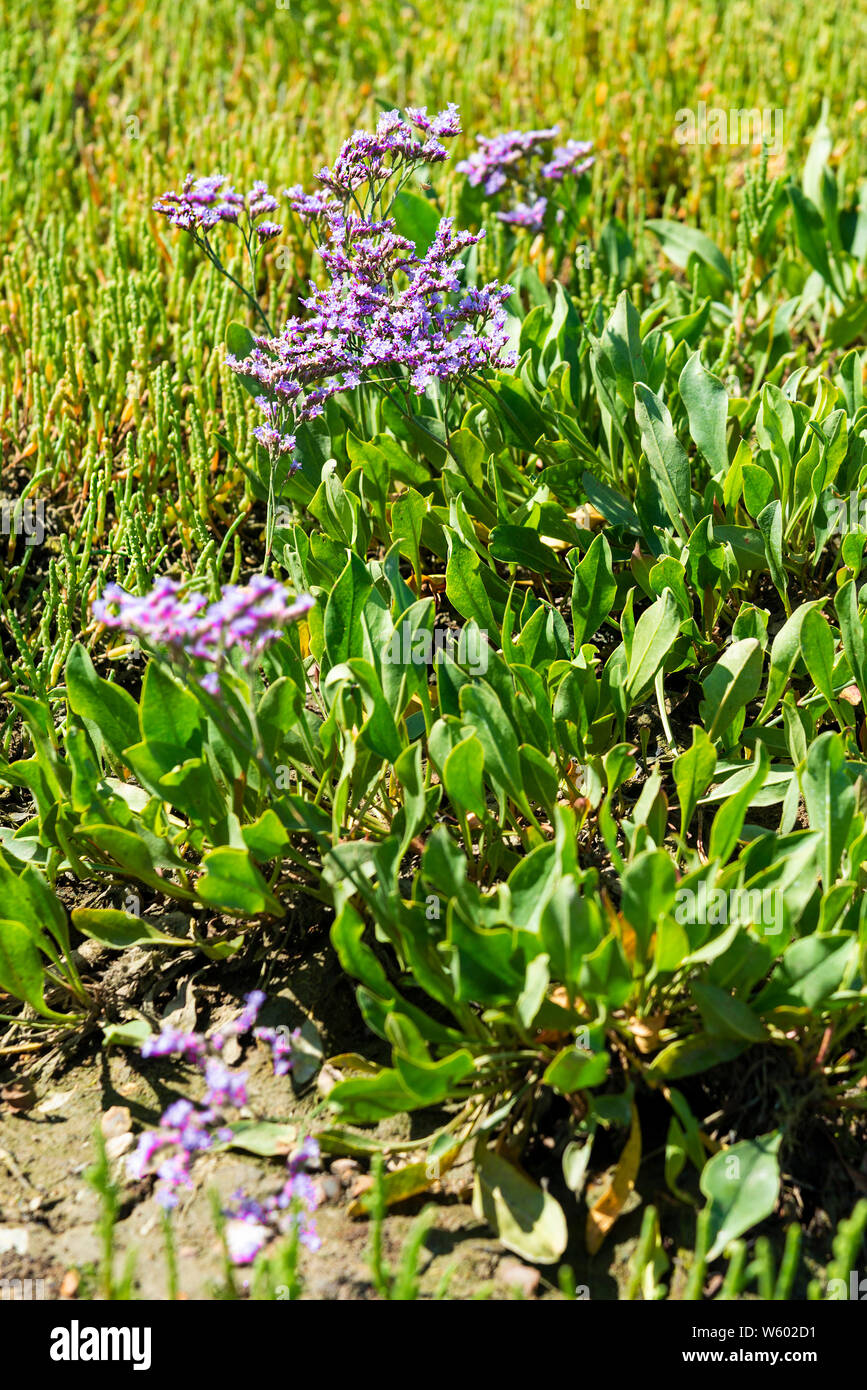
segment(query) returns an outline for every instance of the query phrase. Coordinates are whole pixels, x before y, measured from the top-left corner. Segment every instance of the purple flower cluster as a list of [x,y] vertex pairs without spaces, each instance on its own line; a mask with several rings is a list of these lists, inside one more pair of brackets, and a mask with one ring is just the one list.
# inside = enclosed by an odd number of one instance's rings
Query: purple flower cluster
[[517,203],[511,211],[497,213],[498,218],[504,223],[537,232],[542,230],[548,201],[544,196],[539,196],[532,205],[521,202]]
[[181,193],[170,190],[162,194],[153,204],[153,210],[166,217],[175,226],[191,232],[195,236],[199,231],[204,234],[221,223],[238,225],[241,214],[245,216],[249,233],[255,233],[260,245],[280,234],[282,225],[269,221],[259,221],[265,214],[276,211],[279,205],[277,198],[270,194],[264,181],[256,181],[246,195],[238,192],[228,183],[225,176],[218,174],[197,178],[190,174],[185,178]]
[[311,295],[301,301],[306,315],[290,319],[280,335],[259,338],[249,358],[227,358],[232,370],[257,379],[264,390],[259,402],[280,449],[292,440],[291,425],[321,415],[326,398],[370,380],[402,383],[419,395],[434,381],[452,381],[484,370],[511,366],[503,305],[512,288],[494,283],[461,294],[456,257],[484,235],[455,231],[452,218],[443,218],[425,256],[418,256],[412,243],[395,233],[393,220],[370,221],[334,213],[328,221],[328,241],[319,249],[332,281],[326,289],[311,285]]
[[[247,358],[226,357],[229,368],[262,384],[257,403],[265,417],[253,434],[271,458],[273,478],[278,457],[289,454],[289,472],[295,467],[296,425],[318,417],[330,397],[369,382],[389,394],[395,388],[398,407],[409,411],[408,393],[420,394],[436,382],[454,382],[489,369],[511,367],[504,303],[512,289],[494,282],[466,293],[461,290],[459,256],[485,234],[455,233],[452,218],[444,218],[424,256],[396,228],[388,213],[401,187],[419,166],[439,163],[450,157],[442,142],[461,133],[459,109],[453,102],[434,115],[421,106],[383,112],[373,131],[357,130],[344,144],[332,166],[319,170],[319,191],[308,193],[298,184],[284,190],[293,211],[322,241],[318,247],[331,283],[324,289],[311,282],[309,297],[300,300],[304,315],[291,318],[276,335],[252,293],[245,292],[267,327]],[[182,193],[167,193],[153,206],[192,234],[216,265],[220,264],[207,240],[206,230],[220,221],[236,221],[243,207],[251,224],[277,205],[264,184],[256,183],[246,199],[217,176],[186,180]],[[185,634],[190,625],[197,633],[216,613],[180,613],[178,642],[184,653],[192,650]],[[113,589],[101,608],[116,626],[123,625],[120,590]],[[166,589],[155,591],[154,602],[170,610],[174,595]],[[554,132],[530,133],[540,139]]]
[[[247,1105],[247,1073],[230,1071],[219,1056],[228,1038],[252,1032],[272,1047],[275,1074],[284,1075],[291,1067],[291,1041],[284,1032],[254,1026],[266,995],[258,990],[247,995],[240,1015],[220,1031],[209,1034],[185,1033],[169,1028],[144,1043],[140,1052],[144,1058],[176,1056],[193,1063],[204,1076],[206,1091],[200,1104],[181,1097],[164,1111],[157,1129],[141,1134],[136,1151],[127,1158],[127,1175],[137,1181],[152,1173],[158,1178],[157,1198],[167,1210],[176,1207],[180,1188],[192,1189],[191,1167],[197,1154],[231,1141],[233,1134],[227,1115]],[[249,1263],[275,1231],[285,1231],[297,1224],[301,1241],[312,1250],[320,1246],[313,1219],[318,1197],[304,1168],[319,1161],[317,1141],[308,1137],[288,1160],[288,1178],[278,1193],[261,1203],[238,1191],[233,1198],[235,1206],[228,1209],[227,1241],[234,1263]]]
[[234,1205],[225,1209],[224,1214],[229,1218],[226,1229],[226,1239],[233,1264],[250,1264],[275,1232],[285,1233],[295,1227],[298,1231],[301,1244],[315,1253],[322,1244],[316,1229],[314,1214],[319,1202],[316,1190],[305,1167],[318,1165],[320,1158],[319,1147],[315,1139],[308,1136],[287,1162],[288,1176],[280,1191],[262,1200],[252,1198],[239,1189],[232,1197]]
[[548,180],[561,181],[567,174],[577,177],[590,169],[595,161],[589,152],[593,149],[592,142],[569,139],[565,146],[555,148],[551,159],[542,166],[541,175]]
[[300,1028],[290,1035],[284,1030],[259,1027],[254,1030],[255,1037],[269,1046],[271,1050],[274,1075],[286,1075],[292,1069],[293,1061],[293,1044],[300,1035]]
[[306,193],[301,185],[293,185],[284,191],[292,209],[305,225],[310,225],[341,211],[342,204],[325,192],[318,190],[310,194]]
[[281,636],[285,628],[309,610],[314,600],[306,595],[291,602],[282,583],[258,574],[244,586],[226,585],[219,600],[209,604],[202,594],[182,595],[180,585],[167,577],[161,578],[147,595],[135,596],[112,583],[93,607],[95,617],[107,627],[131,632],[150,645],[164,650],[174,662],[182,665],[191,660],[203,661],[216,668],[204,676],[201,683],[213,695],[217,690],[217,673],[230,649],[240,648],[242,670],[252,671],[266,647]]
[[[428,116],[426,108],[411,108],[406,111],[407,121],[397,109],[381,114],[374,132],[358,130],[344,143],[333,166],[322,168],[317,175],[318,181],[345,202],[360,188],[366,185],[373,187],[390,178],[400,169],[404,172],[419,165],[444,162],[450,156],[440,140],[456,136],[461,130],[458,109],[453,103],[432,118]],[[421,131],[423,138],[415,134],[414,130]]]
[[206,1083],[205,1098],[199,1106],[184,1098],[174,1102],[163,1113],[158,1130],[145,1132],[140,1136],[137,1149],[127,1160],[128,1176],[138,1180],[154,1170],[160,1182],[158,1197],[165,1207],[177,1205],[177,1189],[183,1186],[191,1189],[190,1166],[195,1154],[232,1138],[232,1132],[226,1123],[225,1111],[229,1106],[238,1109],[247,1104],[246,1072],[232,1073],[219,1058],[227,1038],[250,1032],[266,996],[259,990],[247,995],[241,1015],[222,1031],[210,1034],[186,1033],[169,1027],[143,1043],[140,1054],[145,1058],[175,1056],[193,1063],[204,1075]]
[[472,187],[482,185],[486,194],[493,195],[502,190],[508,182],[524,183],[528,164],[549,152],[559,130],[559,125],[545,130],[520,131],[515,130],[491,137],[477,136],[478,150],[456,166],[458,172],[465,173]]
[[538,181],[561,182],[568,175],[578,177],[592,167],[594,160],[590,154],[592,143],[569,139],[562,147],[554,144],[559,131],[559,125],[544,130],[514,131],[491,137],[477,136],[478,149],[455,167],[466,175],[471,186],[481,186],[488,196],[496,195],[508,186],[515,190],[521,190],[533,200],[518,201],[511,210],[495,214],[504,223],[534,231],[542,230],[549,199],[539,194]]

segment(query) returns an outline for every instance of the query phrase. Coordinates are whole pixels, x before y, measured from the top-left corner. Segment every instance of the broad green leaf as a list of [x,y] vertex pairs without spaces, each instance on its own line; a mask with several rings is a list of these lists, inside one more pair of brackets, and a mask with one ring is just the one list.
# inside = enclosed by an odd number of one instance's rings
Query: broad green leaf
[[190,939],[163,933],[145,918],[114,909],[73,909],[71,915],[74,926],[85,935],[112,949],[123,949],[129,946],[155,944],[186,948],[193,944]]
[[763,724],[773,712],[783,695],[800,653],[800,631],[807,613],[817,607],[820,601],[811,601],[799,606],[775,636],[771,648],[768,681],[764,704],[757,719],[757,724]]
[[837,708],[834,691],[833,669],[835,644],[829,623],[820,610],[814,609],[806,614],[801,627],[800,637],[801,655],[817,689],[824,697],[832,712],[836,713]]
[[762,1013],[783,1006],[801,1006],[811,1010],[819,1009],[840,986],[857,949],[857,939],[849,934],[817,934],[793,942],[787,949],[779,966],[755,1002],[755,1007]]
[[721,988],[711,984],[695,981],[690,988],[698,1006],[706,1029],[710,1035],[754,1042],[766,1041],[766,1032],[759,1018],[747,1004]]
[[664,1083],[702,1073],[731,1060],[745,1050],[747,1043],[741,1040],[723,1038],[700,1032],[670,1044],[655,1056],[645,1073],[647,1081]]
[[767,470],[753,463],[745,463],[742,470],[743,484],[743,496],[747,511],[755,519],[774,500],[775,484],[774,479]]
[[465,544],[453,533],[449,533],[450,551],[446,569],[446,594],[460,615],[466,620],[475,619],[483,633],[493,634],[498,630],[489,598],[480,574],[481,561],[475,551]]
[[398,1071],[389,1068],[385,1068],[373,1076],[357,1076],[339,1082],[328,1092],[328,1102],[345,1121],[358,1124],[376,1123],[391,1116],[418,1108],[424,1103],[409,1089]]
[[70,650],[66,665],[67,696],[72,710],[98,729],[110,751],[118,758],[125,748],[140,741],[138,707],[126,690],[99,677],[87,652],[80,643],[75,643]]
[[471,736],[454,745],[443,766],[442,774],[447,796],[460,815],[475,814],[480,820],[484,820],[487,810],[483,781],[484,751],[480,740],[475,736]]
[[726,441],[726,426],[728,406],[728,395],[722,381],[704,367],[699,352],[695,352],[688,360],[679,377],[678,388],[687,410],[690,433],[695,444],[709,464],[714,475],[720,479],[728,469],[728,451]]
[[[239,361],[243,361],[249,357],[255,348],[255,340],[254,336],[247,326],[237,321],[231,321],[228,325],[226,333],[226,345],[230,354]],[[261,395],[262,385],[257,377],[244,373],[239,373],[237,378],[248,393],[255,397]]]
[[645,228],[658,237],[663,250],[678,268],[686,269],[690,256],[695,255],[721,279],[724,285],[731,287],[733,283],[731,268],[723,254],[711,239],[696,229],[677,222],[661,219],[648,219],[644,224]]
[[818,737],[810,746],[801,778],[801,784],[811,829],[822,832],[822,880],[826,891],[836,882],[856,805],[855,789],[846,772],[844,746],[839,734],[827,732]]
[[677,1199],[691,1205],[692,1199],[689,1194],[678,1186],[678,1180],[685,1166],[687,1158],[686,1138],[676,1116],[672,1115],[670,1120],[665,1149],[665,1177],[668,1188]]
[[440,222],[440,214],[434,201],[411,189],[405,188],[398,193],[393,205],[392,212],[398,233],[414,243],[418,254],[423,255],[436,235]]
[[562,1160],[563,1176],[567,1186],[576,1197],[580,1197],[584,1189],[596,1128],[595,1122],[587,1121],[589,1135],[583,1142],[574,1141],[569,1143],[564,1150]]
[[760,644],[753,638],[744,638],[728,647],[702,683],[705,699],[699,707],[701,717],[708,730],[708,737],[712,741],[726,732],[737,716],[756,695],[760,685],[763,666],[763,652]]
[[692,746],[676,759],[672,769],[681,809],[681,839],[685,836],[699,800],[711,782],[716,767],[717,757],[712,743],[704,729],[694,726],[692,732]]
[[395,1062],[397,1070],[404,1082],[418,1100],[426,1104],[435,1105],[444,1102],[456,1087],[472,1073],[474,1065],[472,1054],[464,1048],[437,1061],[406,1056],[395,1050]]
[[44,981],[42,959],[31,933],[20,921],[0,920],[0,986],[7,993],[29,1004],[41,1014],[46,1014],[43,992]]
[[574,651],[578,653],[583,643],[592,639],[603,620],[609,616],[616,596],[617,584],[613,571],[610,548],[604,534],[599,533],[575,569],[571,601]]
[[557,575],[563,568],[555,551],[541,540],[537,531],[529,527],[500,523],[490,533],[489,546],[490,554],[498,561],[517,565],[543,575]]
[[373,592],[373,581],[364,563],[356,554],[352,552],[343,571],[329,594],[324,614],[324,632],[327,652],[330,665],[334,666],[354,656],[361,658],[364,654],[362,615],[366,604]]
[[715,817],[711,830],[709,853],[710,859],[719,858],[724,864],[734,850],[740,836],[747,812],[755,796],[765,783],[769,766],[769,758],[764,743],[758,743],[756,748],[755,767],[748,781],[722,804]]
[[172,760],[176,764],[184,760],[185,751],[189,748],[197,755],[201,746],[201,729],[203,722],[201,710],[194,696],[164,670],[158,661],[150,661],[146,669],[142,689],[140,712],[141,740],[176,748],[179,754]]
[[694,520],[690,484],[690,471],[688,458],[674,431],[669,411],[660,397],[652,392],[641,382],[635,385],[635,415],[641,434],[642,446],[665,509],[676,530],[685,540],[694,526]]
[[[662,849],[649,849],[640,853],[629,863],[623,876],[621,910],[624,917],[634,931],[638,940],[637,961],[643,961],[646,957],[660,918],[670,911],[675,897],[676,879],[675,865],[671,856]],[[639,806],[632,813],[632,819],[640,823],[641,813]]]
[[221,845],[209,852],[202,861],[203,874],[198,879],[195,890],[197,898],[207,905],[246,915],[265,913],[283,917],[285,909],[270,891],[266,882],[245,850]]
[[592,1054],[574,1046],[563,1049],[548,1066],[542,1078],[543,1083],[548,1084],[561,1094],[568,1095],[582,1089],[599,1085],[607,1077],[609,1065],[609,1055],[605,1052]]
[[779,1130],[758,1138],[742,1141],[722,1150],[711,1158],[705,1166],[700,1179],[700,1187],[709,1204],[709,1226],[710,1246],[707,1257],[710,1262],[721,1255],[731,1241],[744,1234],[773,1213],[779,1196],[780,1174],[778,1155],[782,1135]]
[[479,1140],[475,1150],[475,1179],[473,1199],[473,1210],[478,1219],[487,1221],[505,1248],[534,1264],[553,1264],[564,1254],[568,1241],[568,1230],[565,1215],[557,1200],[511,1162],[487,1148],[484,1140]]
[[539,919],[539,930],[544,948],[549,956],[552,974],[565,984],[570,999],[574,998],[584,959],[599,945],[602,937],[601,915],[597,904],[579,891],[573,876],[568,875],[556,881]]
[[778,499],[768,504],[758,515],[756,522],[764,543],[766,557],[773,582],[785,604],[788,605],[787,595],[788,581],[783,562],[782,544],[783,540],[782,513],[782,504]]
[[632,703],[653,683],[657,673],[678,636],[681,620],[677,602],[671,590],[666,589],[661,597],[642,613],[635,627],[626,678],[626,692]]
[[399,545],[400,553],[411,561],[416,579],[420,584],[422,571],[421,550],[421,538],[422,528],[428,508],[426,500],[414,488],[408,488],[393,501],[391,509],[391,531],[392,541]]
[[144,1019],[133,1019],[120,1024],[110,1023],[101,1025],[103,1036],[103,1046],[124,1046],[133,1047],[139,1050],[143,1042],[154,1035],[150,1024]]
[[226,1141],[227,1148],[237,1149],[263,1157],[288,1156],[297,1144],[298,1136],[297,1126],[273,1121],[241,1121],[230,1124],[228,1128],[232,1131],[232,1138]]
[[796,240],[799,248],[809,263],[835,292],[839,293],[838,283],[829,259],[825,226],[821,214],[815,204],[791,181],[786,188],[793,210]]
[[848,660],[853,677],[861,694],[863,707],[867,708],[867,649],[865,645],[864,627],[859,613],[856,584],[855,580],[849,580],[841,586],[836,595],[834,605],[839,622],[844,651]]
[[485,770],[495,783],[525,811],[529,809],[523,789],[518,744],[511,724],[493,690],[483,682],[475,685],[465,685],[460,692],[460,705],[467,734],[475,733],[483,749]]
[[630,298],[628,290],[623,290],[618,297],[613,311],[604,329],[599,342],[599,351],[608,361],[613,371],[618,395],[627,407],[631,407],[635,384],[649,380],[641,341],[639,315]]

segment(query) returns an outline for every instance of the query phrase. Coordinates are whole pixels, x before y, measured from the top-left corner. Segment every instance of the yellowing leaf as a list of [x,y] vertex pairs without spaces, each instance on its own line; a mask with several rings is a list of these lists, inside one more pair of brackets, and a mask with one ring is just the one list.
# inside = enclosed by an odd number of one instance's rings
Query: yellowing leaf
[[588,1253],[592,1255],[598,1252],[607,1234],[619,1216],[634,1187],[641,1159],[642,1145],[641,1133],[637,1107],[633,1105],[630,1134],[616,1167],[606,1186],[589,1209],[586,1224],[586,1244]]
[[635,959],[638,941],[635,931],[621,915],[619,918],[618,931],[626,958],[632,964]]
[[[421,1161],[411,1162],[384,1174],[383,1179],[383,1195],[387,1206],[404,1201],[428,1189],[444,1175],[454,1164],[462,1147],[462,1142],[458,1142],[434,1160],[427,1158]],[[373,1192],[368,1188],[352,1201],[347,1208],[347,1215],[354,1219],[371,1214],[374,1205]]]

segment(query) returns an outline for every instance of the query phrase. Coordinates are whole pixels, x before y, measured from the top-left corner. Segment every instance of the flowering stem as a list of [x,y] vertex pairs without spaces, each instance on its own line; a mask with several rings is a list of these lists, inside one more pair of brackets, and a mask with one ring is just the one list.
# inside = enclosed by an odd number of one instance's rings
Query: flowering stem
[[194,240],[204,251],[215,267],[243,294],[262,321],[269,336],[273,336],[273,330],[268,318],[255,295],[242,284],[223,264],[210,245],[206,237],[199,238],[194,235]]

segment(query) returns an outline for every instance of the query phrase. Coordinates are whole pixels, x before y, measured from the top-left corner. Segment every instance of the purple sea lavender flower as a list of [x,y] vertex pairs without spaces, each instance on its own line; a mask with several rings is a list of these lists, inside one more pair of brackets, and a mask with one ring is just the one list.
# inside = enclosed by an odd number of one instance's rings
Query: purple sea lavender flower
[[176,1055],[184,1059],[198,1063],[206,1055],[207,1043],[203,1035],[195,1033],[184,1033],[173,1028],[164,1028],[159,1035],[146,1039],[142,1044],[141,1055],[146,1058]]
[[168,1157],[157,1167],[157,1176],[160,1184],[157,1193],[157,1200],[166,1210],[176,1206],[178,1202],[178,1189],[182,1187],[192,1191],[193,1185],[189,1170],[189,1157],[187,1153],[179,1152]]
[[254,990],[246,995],[243,1009],[236,1019],[222,1030],[224,1035],[233,1036],[240,1036],[253,1030],[259,1013],[267,998],[266,994],[260,990]]
[[[409,119],[405,121],[398,110],[381,113],[374,132],[358,130],[343,145],[333,166],[321,168],[317,176],[318,181],[337,195],[344,205],[356,190],[364,185],[374,186],[390,177],[400,169],[405,173],[416,165],[442,162],[450,156],[439,140],[457,135],[460,129],[457,107],[451,103],[446,110],[429,119],[425,108],[411,108],[406,114]],[[413,125],[428,138],[421,140],[415,135]]]
[[[484,234],[454,231],[453,219],[444,218],[424,256],[419,256],[409,242],[395,233],[390,219],[368,224],[355,217],[330,218],[330,238],[321,253],[333,279],[328,289],[311,288],[311,295],[301,301],[305,314],[289,320],[280,335],[257,338],[249,358],[228,363],[234,370],[256,378],[263,387],[262,403],[272,429],[276,412],[283,408],[297,421],[316,418],[328,397],[368,379],[387,381],[402,378],[419,394],[433,381],[451,381],[485,369],[511,366],[503,305],[512,289],[494,283],[461,295],[458,256]],[[398,270],[406,281],[401,286],[393,283]]]
[[134,1180],[141,1180],[148,1172],[154,1156],[165,1143],[164,1137],[157,1131],[145,1131],[139,1137],[136,1150],[127,1157],[127,1172],[129,1177]]
[[258,180],[253,184],[248,196],[248,206],[251,217],[255,218],[266,212],[275,212],[279,204],[278,199],[268,191],[267,185],[264,181]]
[[250,1218],[238,1217],[228,1219],[225,1228],[225,1239],[230,1258],[233,1264],[241,1266],[251,1264],[273,1234],[269,1227]]
[[[223,1210],[227,1218],[227,1241],[235,1263],[249,1263],[263,1246],[268,1238],[277,1231],[286,1232],[294,1227],[298,1229],[300,1242],[311,1251],[317,1251],[322,1244],[315,1227],[314,1214],[318,1205],[318,1195],[304,1165],[319,1163],[319,1148],[314,1138],[308,1137],[290,1159],[288,1176],[279,1192],[262,1200],[250,1198],[241,1189],[234,1194],[233,1205]],[[229,1226],[233,1231],[229,1240]]]
[[[282,231],[282,225],[266,223],[256,227],[257,220],[266,213],[275,211],[279,205],[277,199],[268,192],[267,185],[261,181],[255,182],[247,196],[238,192],[227,182],[225,175],[217,174],[196,178],[190,173],[185,179],[181,192],[167,190],[153,204],[153,210],[166,217],[172,224],[192,233],[207,232],[223,221],[238,226],[240,214],[245,212],[248,232],[256,231],[261,243]],[[263,228],[269,228],[267,234],[263,236]]]
[[515,130],[491,137],[477,136],[478,149],[456,166],[458,171],[466,174],[472,187],[482,185],[486,194],[491,195],[501,190],[507,182],[523,182],[531,160],[537,159],[549,151],[552,142],[559,132],[559,125],[543,130],[520,131]]
[[539,179],[560,183],[567,175],[577,177],[587,171],[595,161],[590,155],[592,143],[570,139],[563,145],[553,146],[560,127],[555,126],[544,130],[514,131],[491,137],[477,137],[479,148],[456,167],[466,174],[471,185],[482,186],[487,196],[493,196],[507,187],[523,195],[512,209],[496,214],[502,222],[536,231],[541,229],[547,204],[539,195]]
[[[94,603],[94,616],[107,627],[129,631],[150,644],[165,651],[177,665],[197,660],[221,668],[228,651],[239,648],[241,669],[251,671],[268,645],[282,636],[284,629],[308,611],[314,600],[304,595],[291,602],[282,583],[258,574],[243,586],[225,586],[219,600],[207,606],[203,595],[181,596],[180,586],[168,578],[160,579],[149,595],[132,596],[114,584],[107,587],[102,599]],[[213,670],[205,676],[211,693],[216,689]]]
[[[264,181],[256,181],[247,194],[240,193],[227,183],[225,176],[218,174],[197,178],[190,174],[186,177],[180,193],[169,189],[152,204],[153,210],[187,232],[212,263],[243,293],[261,320],[270,331],[269,320],[256,295],[256,265],[258,253],[262,246],[280,234],[283,225],[269,220],[259,221],[279,206],[277,198],[270,194]],[[252,285],[247,289],[227,270],[211,243],[209,234],[223,222],[237,226],[244,241],[252,273]]]
[[295,185],[285,190],[285,196],[289,199],[290,206],[303,223],[309,224],[341,211],[341,205],[338,201],[322,190],[317,190],[310,194],[306,193],[301,185]]
[[592,142],[570,140],[565,145],[554,149],[551,160],[541,166],[541,173],[544,178],[555,181],[561,181],[567,173],[577,177],[591,168],[595,161],[590,152],[593,147]]
[[213,1057],[206,1060],[204,1071],[207,1088],[206,1102],[209,1107],[219,1109],[229,1105],[239,1110],[247,1104],[247,1074],[243,1072],[234,1073],[218,1059]]
[[460,116],[458,106],[454,103],[449,103],[445,109],[433,117],[428,116],[426,107],[416,108],[406,108],[406,116],[411,124],[437,138],[451,138],[461,133]]
[[300,1028],[296,1029],[290,1036],[285,1029],[259,1027],[254,1030],[254,1036],[267,1044],[271,1048],[274,1075],[285,1075],[291,1071],[293,1063],[293,1045],[300,1036]]
[[203,594],[182,595],[180,585],[165,576],[157,580],[152,590],[147,595],[135,596],[127,593],[116,584],[108,584],[101,599],[93,605],[94,616],[107,627],[128,630],[149,643],[166,649],[170,654],[180,657],[207,601]]
[[507,224],[537,232],[542,229],[548,204],[548,200],[543,196],[539,196],[532,205],[519,203],[510,211],[496,213],[498,219]]
[[257,225],[255,229],[259,244],[262,245],[280,235],[283,229],[281,224],[265,221]]
[[[192,1190],[192,1167],[197,1154],[231,1140],[233,1131],[227,1122],[229,1114],[247,1104],[247,1074],[242,1072],[232,1073],[219,1057],[226,1037],[251,1031],[266,996],[259,990],[250,991],[238,1016],[218,1033],[184,1035],[170,1028],[142,1046],[142,1054],[149,1057],[176,1054],[192,1060],[205,1077],[206,1087],[202,1102],[196,1103],[186,1098],[175,1099],[164,1111],[157,1129],[140,1135],[136,1151],[127,1158],[127,1174],[137,1181],[152,1173],[158,1178],[157,1199],[168,1211],[177,1205],[181,1189]],[[288,1157],[286,1178],[280,1190],[261,1201],[236,1191],[233,1206],[227,1209],[227,1243],[233,1263],[249,1264],[273,1234],[297,1228],[301,1242],[314,1251],[320,1244],[313,1219],[318,1199],[306,1169],[320,1162],[318,1143],[309,1137]],[[273,1030],[255,1029],[256,1036],[268,1036]]]
[[295,1175],[299,1173],[307,1166],[318,1167],[321,1163],[321,1154],[318,1142],[313,1136],[308,1135],[296,1149],[291,1154],[288,1163],[290,1174]]

